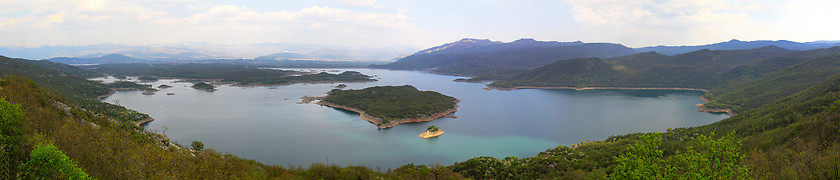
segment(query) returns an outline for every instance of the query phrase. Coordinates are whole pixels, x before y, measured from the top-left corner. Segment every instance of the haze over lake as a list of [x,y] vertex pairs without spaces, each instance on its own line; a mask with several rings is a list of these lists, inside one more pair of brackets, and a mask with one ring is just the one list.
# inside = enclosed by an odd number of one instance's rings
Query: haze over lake
[[[386,129],[381,129],[359,118],[356,113],[313,104],[297,104],[301,96],[321,96],[338,84],[299,84],[269,87],[242,87],[220,86],[216,92],[207,92],[190,88],[191,83],[177,83],[172,80],[161,80],[150,84],[156,87],[162,84],[175,86],[150,95],[143,95],[138,91],[120,91],[102,101],[114,103],[151,115],[156,120],[146,124],[147,130],[165,134],[174,141],[186,145],[195,140],[201,141],[209,148],[270,164],[307,166],[315,162],[327,162],[339,165],[363,165],[373,168],[395,168],[409,163],[420,164],[448,164],[480,156],[509,157],[529,157],[547,149],[562,145],[570,145],[588,140],[604,140],[610,136],[638,132],[665,131],[669,128],[690,127],[714,123],[729,115],[699,112],[695,104],[703,103],[698,99],[702,92],[694,91],[647,90],[553,90],[531,89],[507,91],[486,91],[483,84],[455,82],[451,80],[464,77],[434,74],[418,71],[399,71],[375,69],[348,69],[377,77],[379,81],[367,83],[344,83],[351,89],[388,85],[412,85],[421,90],[431,90],[460,99],[460,107],[455,114],[459,118],[442,118],[430,122],[402,124]],[[447,133],[437,138],[422,139],[417,136],[431,125],[438,126]]]

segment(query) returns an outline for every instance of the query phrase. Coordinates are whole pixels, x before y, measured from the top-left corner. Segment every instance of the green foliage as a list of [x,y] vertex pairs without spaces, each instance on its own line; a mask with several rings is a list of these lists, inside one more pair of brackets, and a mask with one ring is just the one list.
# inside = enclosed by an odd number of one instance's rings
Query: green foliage
[[213,85],[202,82],[197,82],[199,83],[196,83],[192,86],[191,87],[195,89],[203,90],[208,91],[215,91],[215,87]]
[[24,118],[23,112],[20,110],[19,105],[11,103],[5,100],[5,98],[0,98],[0,179],[12,179],[17,172],[17,165],[21,160],[24,157],[22,151],[23,143],[22,141],[24,130],[23,122]]
[[640,136],[641,141],[627,147],[627,152],[614,158],[615,163],[614,172],[610,175],[610,179],[666,179],[673,178],[672,172],[674,167],[663,158],[663,151],[659,148],[661,144],[661,135],[657,133],[653,133]]
[[669,157],[664,157],[664,151],[660,149],[661,141],[661,134],[657,133],[653,133],[640,136],[641,141],[627,147],[627,152],[614,158],[616,164],[612,174],[608,177],[611,179],[748,179],[750,169],[740,163],[744,156],[740,150],[740,142],[736,141],[734,133],[728,135],[717,140],[712,139],[714,132],[708,136],[700,135],[696,143],[698,147],[696,151],[692,146],[688,146],[688,151],[684,153],[677,152],[676,154]]
[[427,131],[432,132],[436,132],[440,130],[440,128],[435,126],[429,126],[427,129]]
[[194,149],[192,150],[200,151],[204,149],[204,144],[202,142],[198,141],[192,141],[191,146]]
[[134,82],[128,81],[115,81],[115,82],[107,84],[105,84],[106,87],[111,88],[126,89],[145,90],[155,90],[149,85],[139,84]]
[[323,101],[346,106],[357,108],[372,116],[381,118],[384,120],[390,120],[406,118],[414,118],[427,116],[453,108],[456,106],[455,98],[432,91],[419,91],[414,87],[410,85],[402,86],[380,86],[367,88],[360,90],[345,90],[333,89]]
[[30,159],[25,163],[21,165],[22,174],[21,176],[26,179],[85,179],[93,179],[81,169],[77,167],[77,163],[72,160],[56,147],[51,144],[37,144],[30,154]]

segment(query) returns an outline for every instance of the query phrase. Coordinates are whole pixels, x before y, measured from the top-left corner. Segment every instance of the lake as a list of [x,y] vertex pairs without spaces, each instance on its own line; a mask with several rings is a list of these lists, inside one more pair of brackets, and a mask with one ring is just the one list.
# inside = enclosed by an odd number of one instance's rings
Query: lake
[[[695,104],[703,103],[698,99],[702,92],[695,91],[645,90],[557,90],[527,89],[507,91],[485,90],[485,84],[453,82],[458,76],[441,75],[418,71],[401,71],[374,69],[349,69],[376,77],[380,81],[365,83],[347,83],[347,89],[359,89],[373,86],[410,84],[421,90],[431,90],[460,99],[460,107],[454,115],[458,118],[441,118],[430,122],[402,124],[386,129],[379,129],[352,112],[313,104],[297,104],[302,96],[322,96],[338,84],[299,84],[269,87],[237,87],[222,85],[213,93],[190,88],[191,84],[166,80],[148,83],[156,87],[162,84],[174,86],[151,95],[143,95],[138,91],[120,91],[102,101],[118,104],[151,115],[155,120],[145,125],[147,130],[165,134],[174,141],[187,146],[194,140],[202,141],[209,148],[268,164],[303,166],[316,162],[326,162],[339,165],[361,165],[380,170],[397,167],[410,163],[447,165],[479,156],[509,157],[529,157],[550,148],[592,140],[603,140],[613,135],[641,132],[665,131],[669,128],[701,126],[729,117],[725,114],[698,112]],[[438,138],[422,139],[418,135],[431,125],[439,126],[446,133]],[[315,69],[344,71],[348,69]]]

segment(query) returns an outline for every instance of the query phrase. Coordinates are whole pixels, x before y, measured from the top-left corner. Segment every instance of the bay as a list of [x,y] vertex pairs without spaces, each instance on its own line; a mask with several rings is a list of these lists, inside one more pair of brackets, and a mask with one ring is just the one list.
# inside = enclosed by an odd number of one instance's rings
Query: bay
[[[437,91],[461,100],[460,107],[455,114],[459,118],[441,118],[430,122],[402,124],[386,129],[381,129],[359,118],[357,113],[313,104],[297,104],[301,96],[321,96],[338,84],[299,84],[263,87],[240,87],[221,85],[216,92],[207,92],[190,88],[190,83],[167,79],[149,83],[156,87],[162,84],[174,86],[151,95],[143,95],[138,91],[120,91],[102,101],[118,104],[150,115],[156,120],[144,125],[148,131],[162,133],[180,144],[189,145],[193,140],[202,141],[208,148],[269,164],[304,166],[318,162],[342,165],[361,165],[380,170],[398,167],[409,163],[420,164],[440,163],[446,165],[480,156],[507,157],[528,157],[550,148],[592,140],[603,140],[613,135],[641,132],[665,131],[669,128],[690,127],[708,124],[727,118],[727,114],[698,112],[695,104],[701,103],[699,91],[648,90],[558,90],[526,89],[509,91],[485,90],[484,84],[456,82],[452,80],[463,77],[435,74],[418,71],[402,71],[375,69],[292,69],[297,70],[337,73],[347,70],[359,71],[367,75],[374,75],[380,81],[364,83],[346,83],[348,89],[359,89],[374,86],[411,84],[421,90]],[[422,139],[417,136],[432,124],[446,131],[438,138]],[[114,78],[97,80],[108,81]]]

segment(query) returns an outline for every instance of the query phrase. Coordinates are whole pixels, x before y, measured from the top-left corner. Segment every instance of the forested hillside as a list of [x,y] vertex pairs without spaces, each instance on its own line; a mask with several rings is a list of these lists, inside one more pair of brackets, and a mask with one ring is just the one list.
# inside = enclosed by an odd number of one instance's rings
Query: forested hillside
[[714,87],[720,74],[739,66],[757,62],[762,60],[791,52],[791,51],[772,46],[747,50],[703,50],[672,56],[667,56],[653,52],[643,53],[606,59],[594,58],[562,60],[536,69],[480,76],[468,80],[471,81],[495,81],[492,86],[507,88],[521,86],[586,87],[661,87],[668,88],[675,87],[708,89]]
[[421,51],[392,63],[383,65],[372,65],[373,68],[379,68],[409,70],[424,70],[439,73],[473,76],[487,74],[492,74],[510,71],[527,69],[539,67],[562,59],[588,57],[612,57],[632,54],[636,51],[619,44],[600,43],[564,42],[550,42],[536,41],[532,39],[522,39],[508,43],[495,42],[487,40],[463,39],[459,41]]
[[[744,110],[737,115],[709,125],[691,128],[676,128],[663,133],[618,135],[602,141],[590,141],[570,146],[561,146],[545,151],[534,157],[497,159],[490,157],[476,157],[464,162],[457,163],[451,167],[463,176],[472,178],[521,179],[561,177],[569,179],[609,177],[619,179],[629,178],[634,173],[640,177],[677,175],[676,177],[712,177],[730,179],[743,176],[761,179],[840,179],[840,162],[836,160],[840,157],[840,125],[840,75],[834,75],[828,79],[817,83],[791,95],[777,99],[753,109]],[[704,157],[715,157],[711,164],[702,164]],[[656,169],[669,167],[671,165],[679,170]],[[732,170],[731,174],[722,173]],[[695,160],[687,162],[685,158]],[[738,169],[748,168],[744,171]]]

